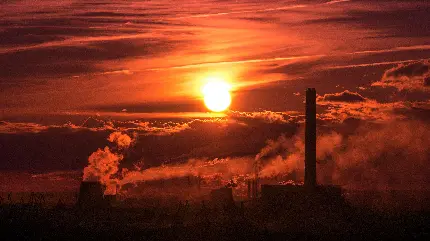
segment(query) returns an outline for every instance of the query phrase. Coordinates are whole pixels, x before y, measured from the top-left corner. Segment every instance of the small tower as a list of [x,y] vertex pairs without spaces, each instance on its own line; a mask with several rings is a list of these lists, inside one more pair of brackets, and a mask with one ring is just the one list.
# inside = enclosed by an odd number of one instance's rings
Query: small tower
[[92,182],[82,181],[80,187],[78,201],[78,207],[83,210],[94,209],[102,208],[104,204],[104,186],[99,182]]
[[305,143],[305,188],[311,190],[315,189],[316,185],[316,90],[313,88],[308,88],[306,91],[306,104]]

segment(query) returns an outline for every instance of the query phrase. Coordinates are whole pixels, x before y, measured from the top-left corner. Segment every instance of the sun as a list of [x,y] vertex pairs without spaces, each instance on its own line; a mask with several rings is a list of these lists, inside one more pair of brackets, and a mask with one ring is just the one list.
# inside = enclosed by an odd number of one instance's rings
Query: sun
[[231,103],[231,96],[230,92],[231,86],[227,82],[222,79],[218,78],[210,78],[207,82],[202,89],[202,91],[204,98],[204,102],[208,109],[214,112],[221,112],[227,110]]

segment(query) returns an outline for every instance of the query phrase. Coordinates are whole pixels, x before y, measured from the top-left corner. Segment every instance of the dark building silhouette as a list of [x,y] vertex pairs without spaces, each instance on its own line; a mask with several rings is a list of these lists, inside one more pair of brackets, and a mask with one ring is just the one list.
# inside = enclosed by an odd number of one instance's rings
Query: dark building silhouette
[[223,206],[225,207],[234,205],[233,195],[232,190],[232,188],[223,187],[223,188],[212,190],[210,194],[210,198],[212,203],[216,206]]
[[105,187],[99,182],[94,182],[82,181],[80,187],[78,201],[78,207],[81,209],[93,209],[102,208],[104,205],[104,191]]
[[306,189],[314,189],[316,186],[316,90],[313,88],[308,88],[306,92],[306,106],[305,139],[305,176],[304,181]]
[[104,195],[104,206],[106,207],[110,207],[114,206],[115,202],[116,204],[117,199],[117,195],[113,194],[109,194],[111,195]]
[[258,198],[258,178],[253,178],[255,179],[248,180],[247,183],[247,196],[249,200],[255,199]]

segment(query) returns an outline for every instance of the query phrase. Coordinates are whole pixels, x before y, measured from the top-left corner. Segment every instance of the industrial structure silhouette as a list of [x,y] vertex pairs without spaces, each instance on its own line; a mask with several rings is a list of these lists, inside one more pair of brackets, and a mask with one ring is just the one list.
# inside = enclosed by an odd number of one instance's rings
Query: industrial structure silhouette
[[[7,201],[0,199],[0,227],[5,228],[5,237],[14,237],[9,240],[84,240],[88,239],[119,240],[263,240],[271,239],[292,240],[335,240],[340,239],[391,240],[395,237],[414,238],[428,238],[430,231],[428,225],[430,218],[424,211],[401,214],[377,212],[368,207],[354,207],[344,199],[343,190],[338,186],[318,184],[316,166],[317,135],[316,120],[316,89],[306,89],[305,162],[304,183],[287,182],[280,184],[268,184],[258,177],[258,164],[253,177],[248,179],[244,188],[246,199],[235,200],[234,192],[237,185],[233,181],[220,188],[211,188],[203,200],[195,201],[175,199],[170,202],[162,202],[161,196],[153,197],[148,192],[144,201],[129,198],[122,200],[115,194],[105,194],[106,187],[100,182],[82,181],[74,206],[67,205],[60,199],[55,207],[44,206],[45,199],[35,195],[31,196],[30,203],[12,203],[10,194]],[[148,185],[156,186],[158,192],[168,191],[171,186],[179,192],[186,188],[192,189],[199,193],[203,192],[202,178],[189,176],[178,180],[148,181]],[[139,202],[144,205],[134,205]]]
[[[247,181],[247,193],[248,201],[260,201],[266,205],[276,205],[280,203],[288,203],[288,206],[309,204],[316,205],[326,205],[330,203],[334,203],[339,204],[342,200],[342,195],[341,188],[337,186],[323,186],[317,184],[316,161],[316,141],[317,137],[316,116],[316,91],[313,87],[306,90],[306,101],[305,146],[305,170],[304,185],[298,185],[293,183],[273,185],[274,184],[260,184],[259,171],[256,163],[254,178]],[[77,206],[81,209],[90,209],[108,207],[112,205],[116,199],[115,195],[104,195],[104,188],[101,183],[93,182],[83,181],[80,188]],[[230,206],[234,205],[234,199],[231,185],[227,185],[219,189],[215,189],[210,192],[210,201],[215,206],[223,205],[224,206]],[[199,187],[200,191],[200,178],[197,178]],[[192,178],[187,178],[189,184]]]

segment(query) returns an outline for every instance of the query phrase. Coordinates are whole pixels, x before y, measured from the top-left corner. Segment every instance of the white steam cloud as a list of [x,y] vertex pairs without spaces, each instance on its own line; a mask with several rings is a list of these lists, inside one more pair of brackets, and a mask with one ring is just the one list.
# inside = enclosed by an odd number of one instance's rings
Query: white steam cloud
[[117,182],[118,184],[118,179],[114,177],[118,172],[119,170],[119,164],[124,158],[124,156],[118,152],[124,151],[131,146],[134,141],[131,137],[126,134],[122,134],[121,132],[112,132],[107,139],[109,141],[116,144],[116,148],[112,149],[107,146],[103,149],[99,149],[91,154],[88,159],[88,165],[84,168],[83,181],[92,181],[99,182],[106,186],[105,194],[111,194],[115,193]]
[[[396,121],[382,125],[365,124],[352,135],[344,135],[334,132],[320,134],[317,139],[317,169],[318,182],[322,184],[335,184],[350,188],[375,189],[401,188],[406,189],[424,189],[429,180],[430,172],[427,167],[430,159],[430,129],[427,124],[421,122],[405,121]],[[193,176],[208,180],[218,180],[225,184],[232,180],[240,187],[245,188],[247,180],[257,175],[261,178],[285,178],[292,173],[296,182],[303,182],[305,149],[303,130],[292,137],[281,136],[276,140],[269,140],[256,156],[217,158],[212,160],[204,159],[191,159],[185,163],[170,165],[165,165],[144,169],[136,165],[131,169],[124,169],[120,171],[118,167],[124,156],[119,153],[131,146],[134,140],[125,134],[113,133],[107,139],[117,144],[118,149],[114,151],[107,147],[98,150],[89,157],[89,164],[84,171],[84,180],[97,180],[108,186],[117,185],[121,187],[125,185],[157,180],[163,180]]]

